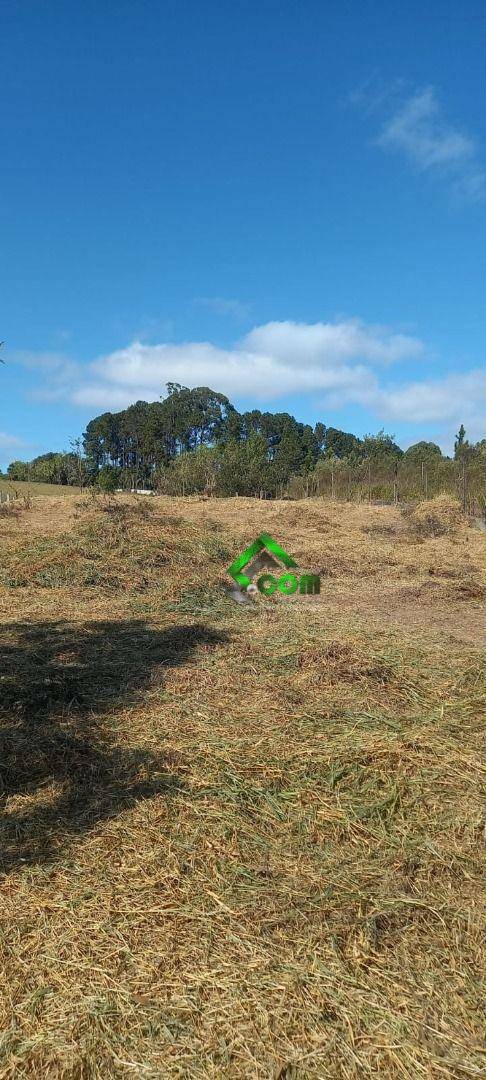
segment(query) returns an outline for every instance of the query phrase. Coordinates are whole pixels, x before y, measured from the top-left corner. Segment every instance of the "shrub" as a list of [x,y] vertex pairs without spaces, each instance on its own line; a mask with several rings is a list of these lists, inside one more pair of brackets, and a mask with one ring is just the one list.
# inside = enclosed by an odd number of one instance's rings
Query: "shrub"
[[107,493],[114,493],[119,485],[120,479],[120,470],[116,467],[109,465],[105,465],[100,470],[97,476],[96,483],[99,489]]

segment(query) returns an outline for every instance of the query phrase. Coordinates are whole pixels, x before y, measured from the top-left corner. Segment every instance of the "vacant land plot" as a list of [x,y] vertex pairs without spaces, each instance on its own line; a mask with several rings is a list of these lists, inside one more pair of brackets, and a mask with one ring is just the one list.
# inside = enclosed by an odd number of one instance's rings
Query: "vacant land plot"
[[[159,1077],[306,1080],[373,1077],[441,1078],[486,1076],[484,1033],[484,732],[486,712],[486,537],[452,516],[445,531],[402,516],[398,510],[307,501],[301,503],[120,497],[34,492],[33,506],[0,518],[0,811],[0,1077]],[[269,532],[306,570],[321,574],[320,596],[273,596],[237,606],[227,592],[229,562],[262,531]]]

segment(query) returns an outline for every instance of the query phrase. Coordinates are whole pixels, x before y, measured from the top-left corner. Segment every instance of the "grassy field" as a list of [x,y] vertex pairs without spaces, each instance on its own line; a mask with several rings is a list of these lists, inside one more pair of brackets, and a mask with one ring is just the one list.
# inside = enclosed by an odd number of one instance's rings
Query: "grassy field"
[[80,494],[80,489],[67,486],[53,485],[53,484],[25,481],[13,481],[5,476],[0,476],[0,491],[24,497],[28,495],[32,497],[50,495],[57,499],[64,497],[70,499]]
[[[305,501],[300,503],[90,496],[71,491],[36,492],[32,502],[0,516],[1,695],[0,700],[0,1077],[105,1078],[115,1077],[266,1080],[382,1077],[433,1078],[485,1076],[484,1013],[484,735],[486,712],[486,538],[452,513],[436,528],[427,508],[407,519],[396,509]],[[261,530],[271,533],[305,570],[321,573],[320,596],[272,596],[238,606],[228,593],[227,565]]]

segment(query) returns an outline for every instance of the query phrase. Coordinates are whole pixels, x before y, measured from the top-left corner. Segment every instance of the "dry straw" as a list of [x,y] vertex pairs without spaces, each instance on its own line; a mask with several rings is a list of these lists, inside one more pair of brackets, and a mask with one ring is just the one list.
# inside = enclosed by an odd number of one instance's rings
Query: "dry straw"
[[[2,813],[0,1077],[96,1078],[133,1077],[252,1080],[479,1077],[485,1073],[482,977],[484,970],[484,725],[486,706],[484,597],[464,590],[464,582],[486,585],[485,539],[458,520],[453,530],[417,536],[395,508],[333,506],[315,499],[296,504],[235,500],[96,500],[38,497],[18,521],[2,519],[1,653]],[[265,527],[303,567],[322,573],[320,597],[274,598],[239,607],[226,595],[226,568],[233,557]],[[432,508],[414,512],[430,521]]]

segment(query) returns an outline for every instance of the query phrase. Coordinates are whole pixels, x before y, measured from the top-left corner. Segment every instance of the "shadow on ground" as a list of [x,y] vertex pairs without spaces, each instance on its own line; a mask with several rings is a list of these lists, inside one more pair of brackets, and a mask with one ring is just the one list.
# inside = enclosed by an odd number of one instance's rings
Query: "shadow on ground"
[[13,624],[0,629],[0,872],[6,873],[16,866],[53,859],[60,854],[67,839],[87,831],[144,797],[183,790],[183,783],[168,768],[165,759],[144,749],[125,749],[116,745],[116,734],[111,723],[117,710],[138,699],[147,685],[162,685],[166,669],[186,663],[196,647],[213,647],[227,640],[227,636],[204,625],[182,625],[160,630],[139,620],[122,622]]

